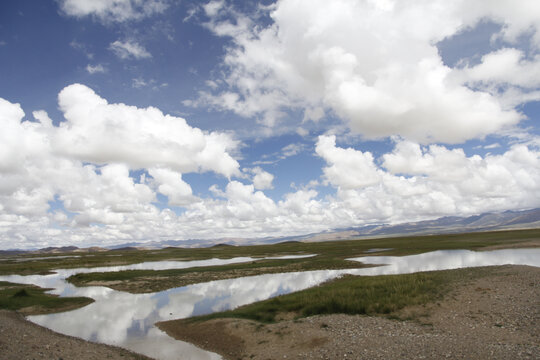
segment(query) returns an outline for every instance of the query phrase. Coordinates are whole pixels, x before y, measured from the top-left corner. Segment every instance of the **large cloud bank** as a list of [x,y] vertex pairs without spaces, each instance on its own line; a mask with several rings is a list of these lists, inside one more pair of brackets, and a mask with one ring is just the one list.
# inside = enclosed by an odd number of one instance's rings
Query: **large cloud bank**
[[[171,205],[185,205],[197,200],[188,184],[182,180],[182,173],[211,171],[226,177],[240,174],[239,164],[228,152],[237,148],[237,142],[225,133],[207,133],[188,125],[184,119],[167,115],[155,108],[142,109],[122,104],[110,104],[85,85],[75,84],[62,89],[58,97],[60,110],[64,113],[65,121],[56,127],[44,111],[33,112],[34,121],[23,121],[25,114],[19,105],[0,99],[0,122],[3,130],[0,135],[0,237],[9,244],[25,246],[26,241],[46,244],[68,227],[86,226],[91,224],[133,226],[129,220],[144,222],[160,212],[154,204],[157,193],[167,196]],[[90,229],[79,231],[71,240],[76,242],[88,239],[80,234]],[[133,171],[143,171],[139,179],[133,176]],[[111,236],[105,230],[99,237]],[[59,203],[64,206],[51,207],[51,203]]]
[[[392,151],[376,159],[371,153],[337,146],[335,136],[323,135],[316,140],[315,153],[325,161],[322,181],[337,190],[334,195],[321,198],[315,188],[305,188],[287,194],[279,201],[272,200],[261,189],[272,188],[273,175],[259,168],[245,169],[246,175],[240,172],[238,163],[230,154],[239,145],[224,133],[207,133],[188,125],[184,119],[167,115],[154,108],[143,109],[121,104],[110,104],[88,87],[76,84],[63,88],[58,97],[65,120],[56,127],[44,111],[33,112],[34,121],[24,120],[25,114],[19,105],[0,99],[0,215],[0,244],[4,247],[36,247],[69,243],[82,246],[93,244],[105,245],[136,240],[269,236],[304,233],[376,222],[396,222],[458,213],[464,215],[488,211],[534,207],[540,205],[540,152],[524,145],[515,145],[501,155],[468,156],[460,149],[449,149],[440,145],[423,146],[407,140],[398,141]],[[230,179],[224,188],[211,186],[212,197],[196,198],[182,176],[185,172],[213,172]],[[158,194],[166,196],[169,204],[160,208],[156,202]],[[171,206],[181,206],[185,209],[180,215],[171,210]],[[253,185],[230,178],[235,177],[252,179]]]
[[[313,155],[323,160],[322,176],[276,200],[267,195],[279,182],[280,173],[272,174],[263,160],[241,165],[235,156],[243,146],[229,133],[203,131],[188,124],[184,119],[164,114],[155,107],[141,108],[119,103],[111,103],[82,84],[69,85],[58,94],[58,104],[64,119],[56,125],[43,110],[27,115],[19,104],[0,99],[0,248],[23,248],[70,244],[81,246],[152,240],[293,235],[372,223],[409,221],[448,215],[470,215],[490,211],[540,207],[540,151],[533,141],[517,143],[494,154],[472,155],[454,144],[512,130],[514,135],[524,119],[519,106],[529,101],[540,99],[540,2],[523,0],[505,1],[427,0],[423,1],[281,0],[250,17],[228,6],[225,1],[212,1],[201,7],[208,30],[231,41],[224,54],[224,68],[213,73],[221,77],[207,80],[211,87],[190,103],[229,111],[259,122],[269,133],[290,130],[311,121],[339,126],[313,140]],[[89,1],[60,0],[60,8],[66,15],[78,17],[91,16],[104,23],[139,20],[165,11],[168,1],[110,0]],[[436,44],[473,28],[483,20],[501,25],[491,40],[497,47],[451,67],[443,62]],[[380,155],[340,144],[340,135],[350,130],[367,138],[394,138],[393,148]],[[214,173],[226,181],[209,187],[209,196],[195,195],[185,173]],[[149,59],[152,55],[135,41],[113,42],[110,47],[120,58]],[[308,145],[285,145],[281,160],[307,150]],[[330,187],[329,195],[320,194],[322,186]],[[521,129],[520,138],[532,136]]]
[[[289,109],[304,110],[304,119],[318,120],[325,115],[337,115],[353,130],[371,139],[395,135],[424,143],[436,142],[457,143],[496,132],[517,124],[522,117],[512,106],[540,97],[538,91],[532,91],[531,86],[538,86],[536,74],[540,65],[539,56],[527,57],[513,46],[527,37],[532,48],[540,47],[540,3],[528,0],[508,1],[464,1],[428,0],[424,1],[282,0],[267,9],[271,20],[268,26],[256,25],[250,17],[236,12],[221,1],[213,1],[203,9],[210,19],[207,25],[216,35],[232,38],[233,45],[225,53],[226,76],[212,83],[221,85],[218,90],[202,92],[196,104],[212,105],[248,117],[258,117],[265,126],[274,129]],[[437,43],[476,26],[480,21],[490,21],[501,25],[500,31],[492,39],[506,44],[506,48],[485,55],[477,65],[462,64],[454,69],[445,65],[438,51]]]

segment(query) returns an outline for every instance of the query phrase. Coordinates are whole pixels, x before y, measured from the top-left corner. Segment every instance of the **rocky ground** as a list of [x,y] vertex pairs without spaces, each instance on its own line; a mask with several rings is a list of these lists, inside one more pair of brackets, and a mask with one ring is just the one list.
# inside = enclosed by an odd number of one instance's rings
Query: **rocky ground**
[[337,315],[317,316],[298,320],[286,319],[275,324],[261,324],[253,321],[233,319],[216,320],[188,325],[181,322],[166,322],[159,326],[171,335],[223,355],[227,359],[482,359],[540,359],[540,269],[526,266],[492,267],[491,275],[455,287],[449,296],[442,301],[428,306],[407,309],[399,315],[413,320],[404,321],[378,317]]
[[77,360],[128,359],[136,359],[140,360],[149,358],[118,348],[110,346],[88,342],[80,339],[59,334],[25,320],[23,316],[17,313],[10,311],[0,310],[0,359],[5,360],[30,360],[34,359],[61,360]]

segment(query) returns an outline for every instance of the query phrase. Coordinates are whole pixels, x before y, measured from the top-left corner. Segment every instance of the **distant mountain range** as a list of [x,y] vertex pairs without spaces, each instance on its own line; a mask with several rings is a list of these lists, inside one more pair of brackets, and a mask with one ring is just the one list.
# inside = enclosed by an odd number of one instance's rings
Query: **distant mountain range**
[[27,253],[48,254],[71,252],[89,252],[119,250],[129,250],[172,247],[202,247],[222,245],[243,245],[270,244],[289,241],[300,241],[307,242],[341,240],[357,238],[372,238],[408,235],[426,235],[452,233],[473,232],[540,228],[540,208],[522,211],[509,211],[494,213],[488,213],[466,217],[449,216],[436,219],[416,222],[411,222],[393,225],[385,224],[346,228],[298,236],[257,238],[221,238],[210,240],[170,240],[141,243],[137,242],[127,243],[106,248],[97,247],[79,248],[74,246],[52,247],[36,250],[8,250],[0,251],[0,255],[14,255]]
[[522,211],[508,211],[496,213],[488,213],[466,217],[449,216],[431,220],[405,223],[393,225],[374,225],[342,229],[323,233],[308,235],[304,237],[297,237],[296,240],[313,241],[335,240],[348,239],[352,237],[360,238],[377,237],[385,237],[407,235],[427,235],[451,233],[477,232],[486,231],[526,229],[540,228],[540,209],[533,209]]

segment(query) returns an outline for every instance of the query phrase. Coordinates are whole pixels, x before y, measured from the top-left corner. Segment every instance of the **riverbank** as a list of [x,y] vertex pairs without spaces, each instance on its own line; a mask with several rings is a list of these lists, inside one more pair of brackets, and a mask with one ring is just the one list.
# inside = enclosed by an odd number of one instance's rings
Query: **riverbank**
[[455,283],[442,300],[422,306],[407,307],[392,316],[410,320],[393,320],[388,317],[338,314],[314,316],[295,320],[293,313],[281,314],[281,321],[269,324],[240,319],[214,319],[202,322],[179,320],[160,323],[159,327],[175,338],[191,342],[202,348],[221,354],[227,359],[390,359],[410,358],[443,359],[500,359],[519,358],[540,359],[540,269],[526,266],[489,267],[487,274],[469,281]]
[[0,358],[5,359],[73,359],[84,360],[119,359],[126,360],[130,359],[137,360],[149,360],[150,358],[127,350],[111,346],[89,342],[78,338],[62,335],[28,321],[20,314],[13,311],[0,310]]

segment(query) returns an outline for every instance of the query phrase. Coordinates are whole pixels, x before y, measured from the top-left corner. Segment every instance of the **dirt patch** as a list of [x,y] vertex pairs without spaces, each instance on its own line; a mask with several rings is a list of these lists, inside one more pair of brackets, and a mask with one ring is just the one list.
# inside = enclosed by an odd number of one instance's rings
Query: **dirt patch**
[[[77,309],[87,304],[70,304],[63,306],[59,306],[52,308],[45,308],[47,307],[37,305],[25,307],[18,310],[18,312],[25,316],[32,315],[38,315],[56,313],[68,311]],[[92,303],[94,301],[88,301],[88,304]]]
[[121,359],[125,360],[130,359],[151,359],[142,355],[136,354],[127,350],[106,345],[88,342],[80,339],[59,334],[28,321],[20,314],[12,311],[0,310],[0,359],[67,359],[90,360],[113,359]]
[[250,320],[232,319],[222,319],[199,323],[182,320],[159,323],[159,327],[178,339],[186,340],[208,350],[222,354],[227,359],[407,359],[411,358],[420,359],[540,359],[540,269],[526,266],[489,267],[491,274],[464,284],[457,284],[444,300],[427,306],[406,309],[397,315],[412,318],[406,321],[378,317],[338,315],[316,316],[298,320],[290,319],[290,313],[283,317],[287,319],[274,324],[261,324]]
[[495,245],[487,247],[480,249],[480,251],[486,251],[504,249],[528,248],[536,248],[540,247],[540,239],[531,239],[533,240],[529,240],[521,242],[509,244],[505,244]]
[[223,320],[214,320],[206,323],[195,323],[187,327],[178,327],[171,323],[164,323],[159,326],[161,329],[168,332],[170,336],[177,338],[181,338],[198,345],[203,348],[213,347],[215,346],[219,347],[221,353],[228,357],[234,359],[240,357],[245,351],[244,340],[239,336],[235,335],[233,330],[238,330],[235,323]]

